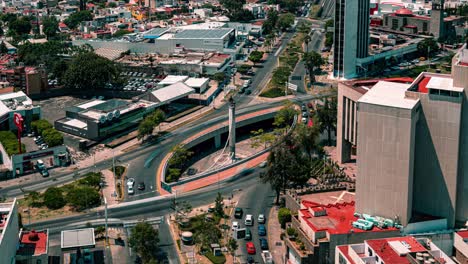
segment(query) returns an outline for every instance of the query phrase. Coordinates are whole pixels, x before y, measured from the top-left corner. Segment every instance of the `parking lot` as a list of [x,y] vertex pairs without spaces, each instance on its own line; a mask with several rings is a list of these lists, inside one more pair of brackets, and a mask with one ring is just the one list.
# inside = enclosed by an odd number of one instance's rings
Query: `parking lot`
[[[122,87],[122,90],[127,91],[134,91],[145,92],[156,87],[156,84],[160,82],[165,76],[161,75],[151,74],[140,72],[133,72],[122,72],[120,77],[128,78],[127,84]],[[111,86],[107,86],[106,88],[111,89],[118,89]]]

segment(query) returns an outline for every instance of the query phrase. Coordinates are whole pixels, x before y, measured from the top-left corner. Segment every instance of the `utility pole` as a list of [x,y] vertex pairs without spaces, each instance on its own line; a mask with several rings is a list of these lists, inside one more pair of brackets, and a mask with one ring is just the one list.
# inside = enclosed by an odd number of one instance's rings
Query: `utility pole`
[[114,180],[116,178],[115,167],[115,152],[113,148],[112,151],[113,159],[112,157],[113,169]]
[[108,206],[106,197],[104,197],[105,211],[105,235],[106,245],[108,245],[108,214],[107,210]]

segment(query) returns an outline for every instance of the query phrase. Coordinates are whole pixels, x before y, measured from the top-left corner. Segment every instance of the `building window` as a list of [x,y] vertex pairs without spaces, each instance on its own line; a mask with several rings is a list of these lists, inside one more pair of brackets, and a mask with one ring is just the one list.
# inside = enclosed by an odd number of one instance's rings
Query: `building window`
[[373,252],[372,252],[371,248],[368,248],[368,254],[369,256],[373,256]]
[[407,19],[405,16],[403,19],[403,26],[406,26],[407,24]]
[[392,19],[392,29],[394,30],[398,29],[399,22],[398,19]]
[[428,32],[428,23],[427,22],[423,22],[423,32]]
[[388,16],[386,16],[385,19],[385,26],[388,26]]

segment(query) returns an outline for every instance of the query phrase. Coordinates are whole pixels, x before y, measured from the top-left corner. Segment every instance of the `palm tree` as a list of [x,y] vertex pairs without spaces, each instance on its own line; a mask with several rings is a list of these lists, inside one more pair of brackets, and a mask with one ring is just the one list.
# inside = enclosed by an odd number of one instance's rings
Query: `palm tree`
[[309,74],[310,80],[313,84],[315,81],[315,69],[320,66],[324,64],[324,60],[319,53],[315,52],[316,51],[313,51],[305,53],[302,60],[304,61],[306,69],[307,69]]

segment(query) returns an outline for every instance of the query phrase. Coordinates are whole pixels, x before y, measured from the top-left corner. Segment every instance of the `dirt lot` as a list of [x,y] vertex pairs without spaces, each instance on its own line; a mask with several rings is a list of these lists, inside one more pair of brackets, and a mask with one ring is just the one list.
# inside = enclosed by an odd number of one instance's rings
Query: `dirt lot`
[[41,106],[42,114],[43,118],[50,122],[52,124],[58,119],[65,117],[65,109],[67,108],[86,101],[87,100],[79,98],[68,96],[62,96],[60,97],[56,97],[43,100],[36,101],[32,102],[37,105]]

